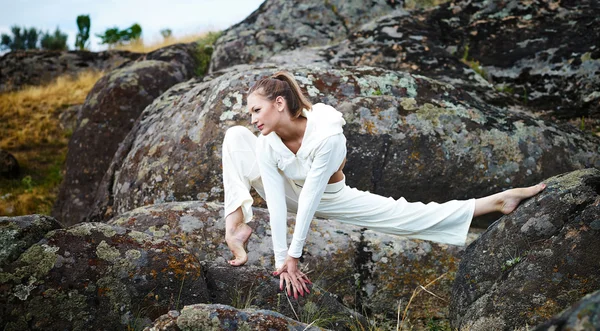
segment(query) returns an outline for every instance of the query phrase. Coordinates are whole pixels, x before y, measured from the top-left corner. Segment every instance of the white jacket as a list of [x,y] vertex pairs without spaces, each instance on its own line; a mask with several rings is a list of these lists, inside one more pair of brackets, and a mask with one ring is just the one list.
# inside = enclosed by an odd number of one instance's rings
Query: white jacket
[[[302,116],[307,117],[307,124],[302,143],[296,154],[288,149],[277,134],[273,132],[265,136],[259,134],[256,153],[265,193],[269,212],[276,267],[283,265],[286,254],[297,258],[301,256],[310,224],[330,177],[338,170],[346,155],[346,140],[342,128],[345,123],[341,113],[332,107],[318,102],[310,111],[303,110]],[[287,210],[284,186],[285,179],[294,181],[297,185],[303,187],[298,199],[298,205],[294,232],[291,244],[288,251],[287,240]]]

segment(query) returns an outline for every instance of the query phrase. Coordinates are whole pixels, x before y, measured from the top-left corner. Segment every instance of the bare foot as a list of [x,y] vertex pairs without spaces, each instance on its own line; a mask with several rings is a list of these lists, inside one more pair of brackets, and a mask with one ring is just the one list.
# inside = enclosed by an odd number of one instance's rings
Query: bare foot
[[252,232],[252,228],[245,223],[242,222],[235,225],[226,228],[226,234],[225,238],[229,248],[232,252],[235,258],[232,260],[228,261],[229,264],[235,266],[240,266],[245,264],[248,259],[247,254],[245,250],[245,246]]
[[499,197],[500,209],[499,211],[504,214],[508,214],[515,210],[519,204],[523,199],[529,198],[539,193],[546,188],[546,184],[542,183],[537,185],[524,188],[519,188],[511,189],[501,193]]

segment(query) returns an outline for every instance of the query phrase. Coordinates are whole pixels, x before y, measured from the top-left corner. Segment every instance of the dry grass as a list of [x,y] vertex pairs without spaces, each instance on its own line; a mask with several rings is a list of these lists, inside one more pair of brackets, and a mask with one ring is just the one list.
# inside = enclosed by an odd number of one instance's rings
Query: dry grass
[[103,73],[90,71],[82,73],[75,77],[67,76],[60,77],[48,85],[35,87],[27,87],[18,91],[0,94],[0,149],[7,151],[15,156],[21,168],[21,176],[17,179],[0,179],[0,215],[9,216],[32,214],[49,214],[55,199],[62,176],[61,170],[66,156],[68,141],[71,133],[62,128],[59,119],[61,113],[71,106],[83,103],[88,93]]
[[186,35],[179,37],[170,37],[162,40],[151,42],[152,41],[145,42],[143,38],[142,38],[129,44],[119,45],[112,48],[113,49],[131,51],[131,52],[146,53],[168,46],[179,43],[189,43],[198,41],[204,39],[209,32],[205,32],[201,33],[198,33]]

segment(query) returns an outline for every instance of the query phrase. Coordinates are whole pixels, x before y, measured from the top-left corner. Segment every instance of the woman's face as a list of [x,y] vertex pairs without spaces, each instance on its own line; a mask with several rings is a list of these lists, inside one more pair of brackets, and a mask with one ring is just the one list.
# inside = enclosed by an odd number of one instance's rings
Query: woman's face
[[260,93],[253,92],[247,97],[248,110],[251,115],[251,123],[256,126],[262,135],[267,135],[272,132],[275,131],[283,114],[285,113],[281,101],[282,97],[277,97],[275,101],[271,101],[259,94]]

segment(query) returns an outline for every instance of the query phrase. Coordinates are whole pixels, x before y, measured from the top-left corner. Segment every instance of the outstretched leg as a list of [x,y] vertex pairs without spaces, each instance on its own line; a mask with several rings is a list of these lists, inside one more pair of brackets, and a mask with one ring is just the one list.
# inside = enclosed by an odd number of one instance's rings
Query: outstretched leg
[[524,188],[517,188],[508,190],[482,198],[476,199],[474,217],[493,212],[501,212],[504,214],[508,214],[515,210],[522,200],[533,196],[545,189],[546,185],[542,183],[540,184]]
[[513,189],[478,199],[460,200],[453,200],[442,203],[431,202],[426,204],[419,202],[408,202],[403,198],[395,199],[389,198],[347,187],[329,197],[325,194],[317,210],[317,216],[338,220],[342,222],[368,228],[372,230],[411,238],[428,240],[441,243],[456,245],[464,245],[472,218],[487,213],[496,212],[511,213],[522,200],[536,195],[545,188],[545,183],[530,187]]
[[252,232],[252,228],[244,222],[244,216],[240,207],[226,217],[226,233],[225,237],[227,245],[234,255],[234,259],[227,262],[234,266],[240,266],[246,263],[248,259],[245,246]]

